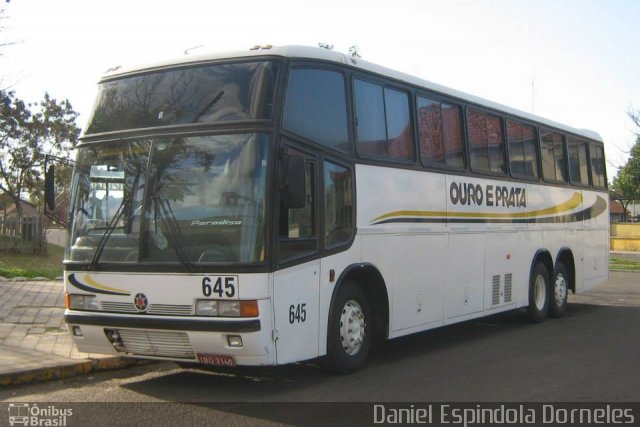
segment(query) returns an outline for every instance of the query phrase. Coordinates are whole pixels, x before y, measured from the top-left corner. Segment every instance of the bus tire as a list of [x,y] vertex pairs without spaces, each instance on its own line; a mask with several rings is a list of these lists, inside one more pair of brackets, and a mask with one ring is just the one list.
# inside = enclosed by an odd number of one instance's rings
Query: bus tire
[[529,289],[529,305],[527,309],[527,317],[529,321],[536,323],[543,321],[547,316],[549,308],[549,274],[546,267],[543,263],[537,262],[531,274]]
[[326,365],[333,373],[344,374],[351,373],[364,366],[371,346],[373,333],[372,328],[373,322],[368,298],[359,284],[352,281],[347,281],[338,289],[330,315],[327,334],[327,350]]
[[569,276],[566,268],[563,263],[558,263],[551,283],[549,301],[549,316],[553,318],[561,317],[566,311],[569,288]]

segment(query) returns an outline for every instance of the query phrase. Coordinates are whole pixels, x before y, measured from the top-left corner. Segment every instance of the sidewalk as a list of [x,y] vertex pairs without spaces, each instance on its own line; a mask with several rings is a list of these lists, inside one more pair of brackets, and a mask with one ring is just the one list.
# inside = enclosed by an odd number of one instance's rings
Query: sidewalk
[[95,370],[124,367],[136,363],[131,359],[78,352],[64,324],[64,297],[62,281],[4,281],[0,280],[0,386],[59,378],[82,374]]

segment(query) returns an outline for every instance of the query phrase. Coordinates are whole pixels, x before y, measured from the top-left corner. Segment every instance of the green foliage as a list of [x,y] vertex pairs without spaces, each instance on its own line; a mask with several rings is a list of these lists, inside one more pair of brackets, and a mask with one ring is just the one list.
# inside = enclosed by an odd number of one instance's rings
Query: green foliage
[[625,165],[620,168],[617,175],[614,179],[611,188],[616,195],[624,197],[640,198],[640,136],[638,136],[634,145],[631,150],[629,159]]
[[63,275],[63,267],[62,263],[64,248],[52,244],[48,244],[46,255],[21,254],[13,253],[0,253],[0,276],[7,278],[11,278],[20,276],[28,278],[42,277],[54,278]]
[[0,191],[11,198],[14,203],[18,203],[20,195],[24,193],[31,194],[33,200],[41,200],[44,159],[47,154],[68,158],[79,137],[80,131],[75,122],[78,115],[67,100],[59,102],[45,93],[43,100],[35,104],[28,104],[16,97],[14,92],[0,90]]
[[610,270],[615,270],[636,271],[640,271],[640,261],[633,260],[616,257],[610,257]]

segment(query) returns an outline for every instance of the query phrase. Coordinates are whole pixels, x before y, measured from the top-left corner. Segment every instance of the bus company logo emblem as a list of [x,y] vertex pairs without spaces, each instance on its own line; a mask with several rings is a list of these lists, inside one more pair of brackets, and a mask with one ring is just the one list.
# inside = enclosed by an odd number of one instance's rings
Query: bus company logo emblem
[[145,294],[141,293],[139,293],[135,295],[134,300],[134,304],[136,308],[139,312],[144,312],[147,310],[148,306],[148,299]]
[[30,407],[28,403],[10,403],[8,407],[9,415],[9,422],[10,426],[21,425],[28,425],[29,417],[29,413]]

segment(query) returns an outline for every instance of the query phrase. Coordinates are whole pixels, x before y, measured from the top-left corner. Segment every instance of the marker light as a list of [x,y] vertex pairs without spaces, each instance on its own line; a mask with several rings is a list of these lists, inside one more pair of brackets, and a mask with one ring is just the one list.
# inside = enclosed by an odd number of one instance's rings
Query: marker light
[[240,301],[240,317],[256,317],[259,315],[258,304],[256,300],[248,300],[244,301]]

